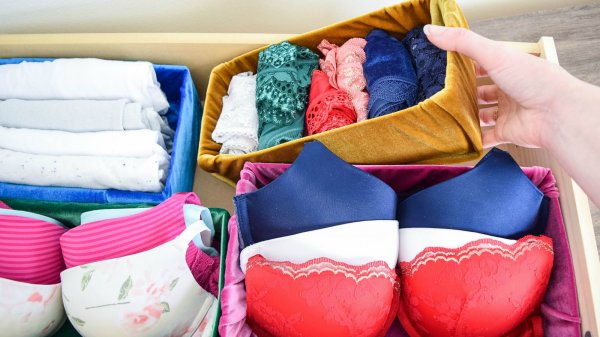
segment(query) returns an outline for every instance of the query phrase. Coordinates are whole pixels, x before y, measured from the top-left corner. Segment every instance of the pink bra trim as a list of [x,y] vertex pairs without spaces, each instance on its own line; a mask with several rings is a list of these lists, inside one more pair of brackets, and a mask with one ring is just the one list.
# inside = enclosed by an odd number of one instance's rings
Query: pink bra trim
[[53,284],[60,283],[60,272],[65,269],[60,247],[59,238],[68,230],[62,226],[37,219],[11,215],[0,215],[0,277],[15,281],[36,284]]
[[[183,213],[183,205],[187,203],[201,205],[198,197],[193,193],[180,193],[174,195],[164,202],[155,207],[137,214],[115,219],[108,219],[90,223],[71,229],[60,238],[65,264],[69,268],[98,261],[130,255],[151,249],[173,239],[185,229],[185,223]],[[185,257],[189,265],[194,261],[196,253],[192,242]]]

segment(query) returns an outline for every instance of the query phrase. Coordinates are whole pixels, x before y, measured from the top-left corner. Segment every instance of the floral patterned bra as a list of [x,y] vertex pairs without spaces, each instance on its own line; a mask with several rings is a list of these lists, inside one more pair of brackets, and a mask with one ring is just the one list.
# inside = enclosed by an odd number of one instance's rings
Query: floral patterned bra
[[214,314],[218,305],[216,298],[198,284],[191,272],[186,261],[186,251],[191,240],[200,233],[204,226],[200,220],[184,229],[175,239],[147,251],[123,257],[90,263],[67,269],[61,273],[63,289],[63,301],[67,316],[77,331],[84,337],[109,336],[143,336],[147,337],[172,336],[190,337]]

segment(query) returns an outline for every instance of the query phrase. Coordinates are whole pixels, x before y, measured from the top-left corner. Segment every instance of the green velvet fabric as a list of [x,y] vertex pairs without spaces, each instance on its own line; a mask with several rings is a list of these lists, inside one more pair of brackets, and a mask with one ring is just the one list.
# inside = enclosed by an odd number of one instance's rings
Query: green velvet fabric
[[155,206],[151,204],[139,204],[91,203],[76,203],[56,202],[42,201],[26,199],[6,199],[0,199],[10,207],[16,210],[26,211],[50,217],[62,223],[68,227],[75,227],[79,225],[81,213],[94,210],[103,209],[138,208],[149,207]]

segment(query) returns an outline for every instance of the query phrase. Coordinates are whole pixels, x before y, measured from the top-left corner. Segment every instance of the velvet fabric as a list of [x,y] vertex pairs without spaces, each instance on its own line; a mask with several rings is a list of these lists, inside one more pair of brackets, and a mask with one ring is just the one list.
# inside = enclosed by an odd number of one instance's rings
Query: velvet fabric
[[[174,193],[192,190],[195,170],[195,163],[193,159],[198,149],[198,139],[200,104],[199,99],[188,68],[184,66],[170,65],[154,65],[158,81],[170,104],[169,110],[166,116],[169,124],[172,129],[176,130],[173,143],[173,149],[171,154],[170,167],[165,186],[162,192],[155,193],[147,192],[138,192],[108,189],[92,189],[64,187],[45,187],[5,183],[0,183],[0,198],[11,198],[34,199],[48,201],[98,203],[159,203],[165,200]],[[38,58],[11,58],[9,59],[0,59],[0,64],[8,64],[19,63],[23,61],[38,62],[49,60]]]
[[495,147],[471,170],[459,176],[418,192],[399,202],[397,210],[397,216],[400,228],[411,228],[418,227],[456,229],[512,239],[518,239],[528,234],[538,235],[542,233],[546,222],[548,200],[538,188],[532,184],[509,154]]
[[28,199],[2,198],[2,201],[13,209],[31,212],[46,216],[57,220],[66,226],[71,228],[79,225],[81,214],[85,212],[102,209],[144,208],[155,206],[152,204],[147,204],[143,203],[139,204],[99,203],[75,203],[57,202]]
[[242,243],[246,246],[262,241],[328,227],[345,223],[372,220],[393,220],[396,216],[396,195],[393,190],[379,179],[341,160],[319,142],[311,142],[305,144],[302,152],[287,171],[263,189],[235,196],[234,200]]
[[367,89],[369,93],[368,111],[368,118],[375,118],[413,106],[417,101],[417,78],[411,55],[401,42],[381,29],[375,29],[366,36],[367,43],[365,47],[366,61],[364,65],[364,72],[367,83]]
[[[554,264],[548,287],[541,308],[545,336],[553,337],[566,336],[581,336],[580,320],[572,260],[558,198],[558,192],[553,174],[548,168],[533,167],[522,170],[531,181],[549,200],[549,212],[545,229],[542,234],[551,238],[554,246]],[[227,251],[225,283],[221,295],[221,302],[223,311],[219,326],[220,336],[253,336],[252,331],[245,322],[246,305],[245,300],[244,275],[240,268],[239,260],[240,244],[238,238],[238,224],[235,214],[231,219],[228,226],[230,240]],[[357,166],[384,181],[396,191],[399,196],[407,196],[421,190],[458,176],[468,171],[471,167],[404,165],[406,166],[387,165]],[[242,179],[237,183],[236,194],[249,193],[265,187],[288,169],[290,165],[282,164],[247,163],[241,173]],[[396,325],[388,336],[403,336],[404,332]]]
[[[472,61],[466,57],[453,52],[447,54],[446,81],[444,89],[437,94],[415,106],[385,116],[299,139],[264,150],[242,155],[219,155],[220,145],[212,140],[211,136],[222,109],[222,97],[226,95],[229,82],[234,75],[244,71],[256,71],[259,53],[262,48],[247,53],[214,68],[209,80],[202,123],[200,152],[198,158],[199,167],[207,171],[212,172],[230,183],[237,181],[244,162],[291,163],[300,152],[303,143],[318,139],[345,161],[356,164],[454,163],[477,158],[482,154],[481,134],[478,115],[475,72]],[[455,0],[412,0],[291,38],[289,42],[311,48],[314,52],[324,38],[337,45],[341,45],[351,38],[364,37],[375,28],[382,29],[401,40],[409,30],[428,23],[456,27],[469,27]]]

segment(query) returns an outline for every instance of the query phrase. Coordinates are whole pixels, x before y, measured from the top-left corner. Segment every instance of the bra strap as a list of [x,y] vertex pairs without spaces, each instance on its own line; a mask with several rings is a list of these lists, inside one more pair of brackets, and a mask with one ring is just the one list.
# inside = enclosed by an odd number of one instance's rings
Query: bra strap
[[199,220],[187,226],[185,230],[173,241],[177,247],[187,249],[188,244],[195,236],[206,230],[210,230],[203,220]]

